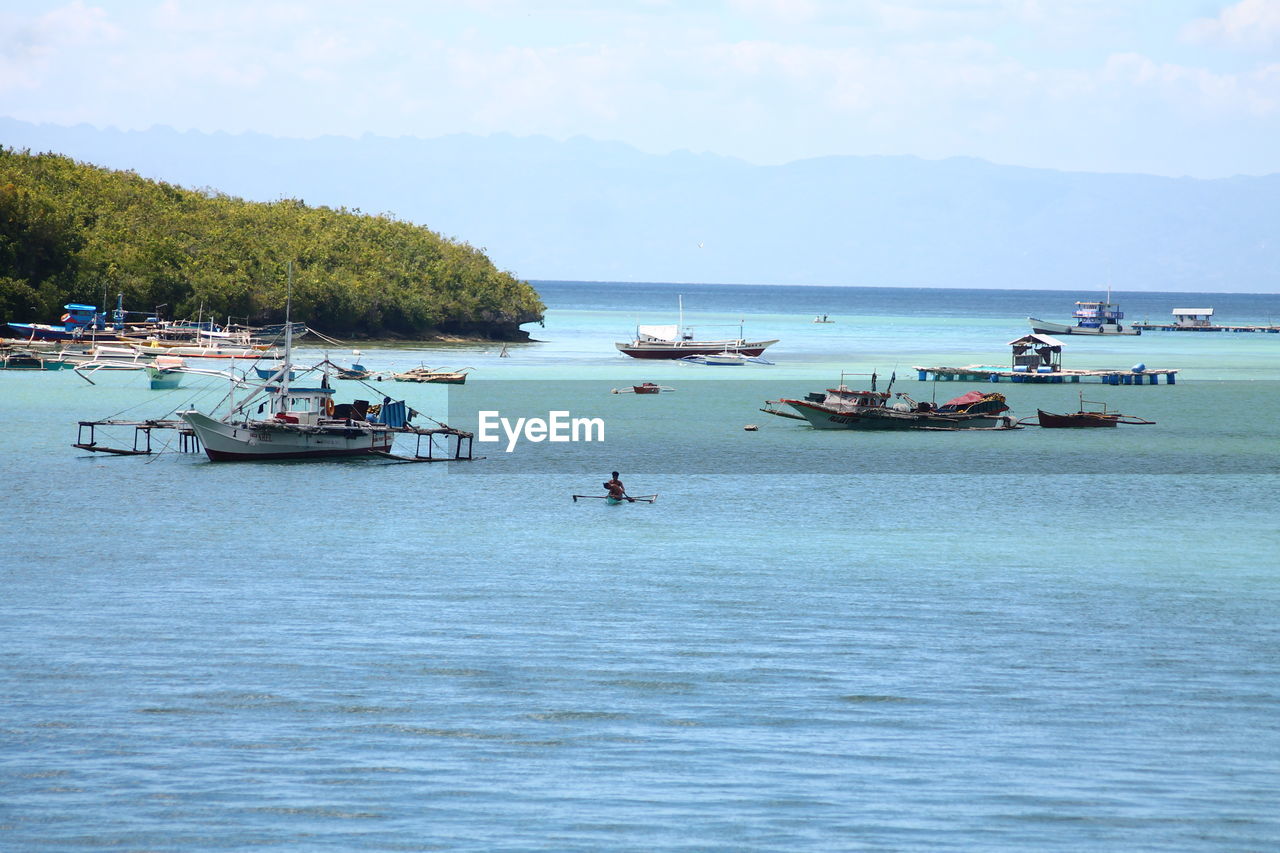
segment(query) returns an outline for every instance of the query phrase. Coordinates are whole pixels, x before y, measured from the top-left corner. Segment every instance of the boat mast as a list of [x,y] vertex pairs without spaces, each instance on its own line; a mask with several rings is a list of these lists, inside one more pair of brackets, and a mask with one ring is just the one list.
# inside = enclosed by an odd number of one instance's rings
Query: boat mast
[[282,370],[280,412],[287,412],[290,374],[292,369],[291,354],[292,325],[291,320],[291,292],[293,273],[292,261],[288,261],[287,273],[286,317],[285,328],[285,344],[283,365]]

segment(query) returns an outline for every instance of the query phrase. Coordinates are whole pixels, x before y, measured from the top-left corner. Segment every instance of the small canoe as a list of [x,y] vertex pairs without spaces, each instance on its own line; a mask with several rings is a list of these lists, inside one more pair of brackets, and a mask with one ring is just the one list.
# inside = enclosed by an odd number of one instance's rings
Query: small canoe
[[624,503],[654,503],[658,496],[657,494],[637,496],[630,496],[631,500],[616,498],[610,495],[578,495],[576,494],[571,496],[575,503],[580,499],[601,499],[605,501],[606,505],[616,505]]

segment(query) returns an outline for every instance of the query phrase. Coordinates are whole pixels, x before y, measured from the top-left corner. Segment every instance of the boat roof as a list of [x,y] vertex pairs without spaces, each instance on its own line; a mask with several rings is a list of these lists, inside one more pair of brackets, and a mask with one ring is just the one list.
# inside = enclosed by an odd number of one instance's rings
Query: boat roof
[[79,311],[96,312],[97,306],[73,303],[64,305],[64,309],[68,311]]
[[1022,343],[1039,343],[1045,345],[1064,348],[1065,344],[1057,339],[1045,334],[1037,333],[1029,333],[1013,340],[1005,344],[1010,346]]
[[679,327],[675,324],[669,324],[667,325],[639,325],[637,328],[638,333],[642,335],[646,335],[664,340],[676,340],[679,334]]
[[1175,315],[1212,315],[1215,311],[1211,308],[1176,308],[1171,312]]

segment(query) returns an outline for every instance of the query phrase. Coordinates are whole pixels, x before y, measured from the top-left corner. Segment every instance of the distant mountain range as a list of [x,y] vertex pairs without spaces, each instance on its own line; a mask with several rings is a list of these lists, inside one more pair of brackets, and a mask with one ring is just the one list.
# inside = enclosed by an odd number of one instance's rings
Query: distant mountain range
[[0,143],[13,148],[59,152],[90,163],[263,202],[287,196],[313,204],[389,213],[483,248],[496,265],[524,279],[1074,289],[1093,295],[1110,284],[1117,290],[1280,292],[1280,175],[1204,180],[1124,174],[1073,173],[1005,166],[967,158],[927,161],[912,157],[830,156],[765,167],[711,154],[645,154],[626,145],[578,138],[562,142],[540,137],[454,135],[435,139],[364,137],[281,138],[255,134],[179,132],[163,127],[137,132],[32,124],[0,117]]

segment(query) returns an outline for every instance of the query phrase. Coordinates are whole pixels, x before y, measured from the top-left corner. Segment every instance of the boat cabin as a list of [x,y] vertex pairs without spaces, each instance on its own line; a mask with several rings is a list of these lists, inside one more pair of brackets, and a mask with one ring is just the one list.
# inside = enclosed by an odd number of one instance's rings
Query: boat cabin
[[1064,344],[1051,336],[1039,333],[1029,333],[1008,343],[1012,348],[1012,368],[1014,372],[1039,373],[1056,373],[1061,371],[1061,360]]
[[674,323],[667,325],[638,325],[637,330],[637,339],[644,342],[667,343],[679,340],[692,340],[692,334],[686,331],[682,333],[680,327]]
[[307,425],[315,425],[323,418],[332,417],[334,413],[333,388],[323,388],[289,387],[287,394],[281,393],[282,389],[278,386],[270,386],[265,389],[271,401],[272,416],[283,422]]
[[844,385],[834,388],[828,388],[826,396],[822,400],[823,404],[834,407],[845,406],[876,408],[883,407],[889,395],[885,392],[858,390],[853,390]]
[[91,328],[101,331],[105,325],[103,316],[98,313],[97,306],[72,303],[64,305],[65,312],[61,318],[65,331],[70,332],[80,329]]
[[1078,301],[1073,315],[1077,321],[1077,325],[1087,328],[1095,328],[1105,324],[1117,324],[1125,316],[1114,303],[1096,301]]
[[1176,308],[1171,312],[1174,316],[1174,323],[1175,327],[1194,328],[1204,328],[1212,326],[1211,319],[1214,312],[1212,308]]

